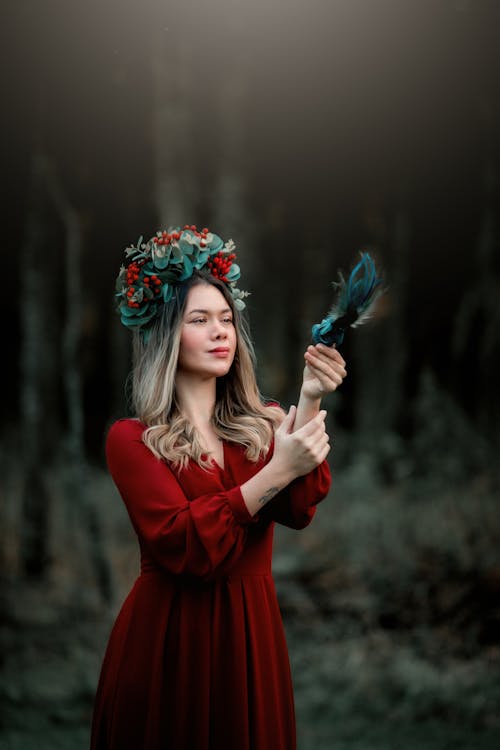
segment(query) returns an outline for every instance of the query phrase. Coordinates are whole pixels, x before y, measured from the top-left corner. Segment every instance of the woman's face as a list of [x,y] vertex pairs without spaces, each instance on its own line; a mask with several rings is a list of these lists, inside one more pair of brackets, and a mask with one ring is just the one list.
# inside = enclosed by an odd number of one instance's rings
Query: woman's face
[[203,378],[220,377],[228,373],[234,359],[236,348],[236,335],[231,308],[220,291],[211,285],[201,283],[191,288],[188,293],[181,328],[181,335],[178,365],[178,371],[198,375]]

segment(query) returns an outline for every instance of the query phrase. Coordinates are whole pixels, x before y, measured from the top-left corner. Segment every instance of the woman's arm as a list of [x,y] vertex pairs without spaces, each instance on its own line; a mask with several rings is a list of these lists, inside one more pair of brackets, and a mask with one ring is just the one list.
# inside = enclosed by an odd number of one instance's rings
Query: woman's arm
[[336,390],[346,376],[345,361],[336,348],[324,346],[323,344],[309,346],[304,354],[305,364],[303,379],[294,427],[295,431],[300,429],[320,412],[321,398],[327,394]]
[[241,493],[249,513],[253,516],[257,513],[282,490],[294,480],[311,472],[325,460],[330,449],[328,436],[326,432],[324,421],[327,413],[323,410],[298,430],[294,430],[294,423],[296,416],[296,409],[293,405],[275,434],[272,459],[258,472],[250,479],[241,486]]
[[[305,365],[299,401],[292,431],[300,432],[311,420],[315,420],[320,412],[321,398],[328,393],[333,392],[340,385],[347,374],[344,359],[336,349],[319,344],[315,346],[309,346],[304,355]],[[302,529],[310,523],[315,513],[316,506],[328,493],[331,483],[331,472],[326,459],[307,474],[296,478],[283,487],[272,502],[266,508],[260,516],[296,529]]]
[[331,473],[329,463],[325,461],[308,474],[294,480],[282,490],[278,494],[270,504],[259,514],[259,518],[263,521],[267,520],[275,522],[297,530],[302,529],[310,524],[315,514],[317,506],[327,496],[331,486]]
[[108,432],[106,443],[106,455],[109,471],[122,497],[142,548],[146,549],[159,567],[170,573],[194,575],[208,580],[225,573],[239,558],[245,547],[248,526],[256,521],[248,512],[238,485],[228,489],[221,487],[188,499],[174,472],[165,461],[158,460],[142,441],[143,425],[135,420],[123,419],[114,423]]
[[248,525],[257,521],[256,514],[277,492],[302,473],[309,472],[329,451],[328,440],[324,430],[325,411],[295,434],[291,432],[295,410],[293,406],[275,435],[275,451],[272,458],[250,479],[229,489],[214,490],[188,500],[174,473],[166,463],[157,459],[142,441],[143,426],[135,420],[119,420],[109,430],[106,443],[106,454],[109,470],[127,508],[131,521],[142,544],[160,567],[174,574],[189,574],[209,579],[227,572],[244,551]]

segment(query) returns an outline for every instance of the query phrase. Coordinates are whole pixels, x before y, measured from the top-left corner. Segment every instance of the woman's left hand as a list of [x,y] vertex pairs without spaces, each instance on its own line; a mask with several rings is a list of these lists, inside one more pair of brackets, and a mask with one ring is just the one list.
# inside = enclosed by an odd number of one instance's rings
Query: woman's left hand
[[304,354],[306,365],[304,369],[303,382],[301,392],[304,396],[310,399],[320,399],[328,393],[335,391],[347,374],[345,367],[345,361],[336,348],[326,346],[322,344],[318,344],[309,346]]

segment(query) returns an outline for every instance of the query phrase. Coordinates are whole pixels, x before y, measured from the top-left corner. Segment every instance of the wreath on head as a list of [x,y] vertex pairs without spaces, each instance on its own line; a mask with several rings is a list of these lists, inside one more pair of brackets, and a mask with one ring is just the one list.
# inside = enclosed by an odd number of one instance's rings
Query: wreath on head
[[230,238],[225,244],[221,237],[213,233],[207,228],[198,231],[196,225],[186,225],[182,228],[174,227],[158,232],[146,242],[140,237],[137,243],[126,248],[125,252],[127,263],[121,266],[116,283],[116,294],[121,321],[128,329],[144,329],[161,313],[161,306],[172,298],[175,286],[191,277],[195,270],[206,270],[227,285],[234,300],[235,307],[240,310],[245,308],[244,298],[250,294],[235,287],[240,277],[240,268],[236,262],[235,243]]

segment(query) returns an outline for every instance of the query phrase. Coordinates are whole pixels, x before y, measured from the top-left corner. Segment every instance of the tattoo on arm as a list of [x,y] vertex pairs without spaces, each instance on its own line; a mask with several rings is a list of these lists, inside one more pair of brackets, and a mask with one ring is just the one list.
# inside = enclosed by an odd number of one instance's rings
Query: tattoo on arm
[[259,504],[263,505],[267,503],[269,501],[279,492],[279,488],[277,487],[270,487],[265,493],[259,500]]

